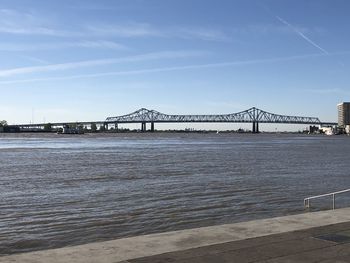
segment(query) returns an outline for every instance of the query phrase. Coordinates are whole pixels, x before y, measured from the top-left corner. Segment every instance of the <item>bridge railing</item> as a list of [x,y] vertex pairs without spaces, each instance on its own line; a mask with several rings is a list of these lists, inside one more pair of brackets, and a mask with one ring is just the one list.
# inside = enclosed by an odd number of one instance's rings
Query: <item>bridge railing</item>
[[310,200],[317,199],[324,197],[331,196],[332,198],[332,209],[334,210],[336,207],[336,201],[335,199],[336,195],[345,193],[350,192],[350,189],[345,189],[347,190],[343,190],[335,192],[324,194],[308,197],[304,199],[304,206],[305,208],[309,208],[311,207],[310,202]]

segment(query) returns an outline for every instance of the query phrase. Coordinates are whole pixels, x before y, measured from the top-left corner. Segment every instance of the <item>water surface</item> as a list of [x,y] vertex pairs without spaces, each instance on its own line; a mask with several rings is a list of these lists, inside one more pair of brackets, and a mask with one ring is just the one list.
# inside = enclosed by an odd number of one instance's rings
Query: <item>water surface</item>
[[[129,236],[235,222],[303,212],[303,198],[312,195],[350,188],[350,136],[318,136],[283,134],[154,134],[81,135],[67,136],[51,134],[0,134],[0,254],[9,254],[95,242]],[[327,199],[314,204],[320,208],[328,208],[332,203]],[[348,200],[343,198],[338,204],[345,205]]]

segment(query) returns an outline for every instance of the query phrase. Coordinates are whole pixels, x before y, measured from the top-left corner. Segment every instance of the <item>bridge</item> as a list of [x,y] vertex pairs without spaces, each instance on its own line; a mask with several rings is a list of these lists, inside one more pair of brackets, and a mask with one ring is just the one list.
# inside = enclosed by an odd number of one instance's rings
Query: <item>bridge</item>
[[[79,124],[80,125],[88,126],[94,123],[108,129],[109,125],[114,125],[117,130],[118,128],[118,124],[133,123],[141,123],[141,131],[145,132],[147,123],[151,123],[151,131],[154,131],[154,127],[155,123],[252,123],[252,133],[259,133],[259,123],[291,124],[301,124],[316,125],[333,126],[338,124],[334,122],[322,122],[319,118],[315,117],[292,116],[276,114],[272,113],[253,107],[247,110],[235,113],[227,114],[203,115],[171,115],[162,113],[154,110],[150,110],[143,108],[129,114],[113,117],[108,117],[105,121],[85,122],[77,122],[51,123],[51,127],[61,127],[65,125]],[[42,124],[27,124],[17,125],[23,130],[33,128],[42,129],[46,126],[43,122]]]

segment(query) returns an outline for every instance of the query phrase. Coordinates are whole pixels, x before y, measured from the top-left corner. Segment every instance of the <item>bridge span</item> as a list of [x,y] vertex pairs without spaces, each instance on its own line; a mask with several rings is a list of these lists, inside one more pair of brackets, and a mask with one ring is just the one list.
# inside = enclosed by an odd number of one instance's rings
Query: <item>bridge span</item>
[[[114,125],[117,130],[118,128],[118,124],[133,123],[141,123],[141,131],[146,131],[146,124],[151,123],[151,131],[154,131],[154,124],[157,123],[252,123],[252,133],[259,133],[259,123],[295,124],[321,125],[328,126],[333,126],[338,124],[334,122],[322,122],[319,118],[315,117],[294,116],[275,114],[253,107],[247,110],[235,113],[227,114],[201,115],[171,115],[162,113],[154,110],[150,110],[143,108],[129,114],[107,118],[103,121],[81,122],[72,122],[50,123],[51,127],[61,127],[65,125],[82,125],[87,126],[93,124],[93,123],[104,127],[108,129],[108,125]],[[22,131],[23,130],[34,128],[42,129],[48,124],[42,123],[38,124],[22,124],[18,125]]]

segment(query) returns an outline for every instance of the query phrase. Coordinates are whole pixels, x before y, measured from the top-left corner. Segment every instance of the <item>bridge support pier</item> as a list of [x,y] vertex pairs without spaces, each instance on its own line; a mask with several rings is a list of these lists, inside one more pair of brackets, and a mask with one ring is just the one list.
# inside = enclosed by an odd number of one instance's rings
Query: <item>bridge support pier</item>
[[141,132],[146,132],[146,122],[142,122],[141,125]]
[[115,125],[115,130],[118,131],[118,123],[117,122],[113,125]]
[[151,132],[154,132],[154,122],[151,122]]
[[252,133],[259,133],[259,123],[257,122],[253,122],[252,131]]

